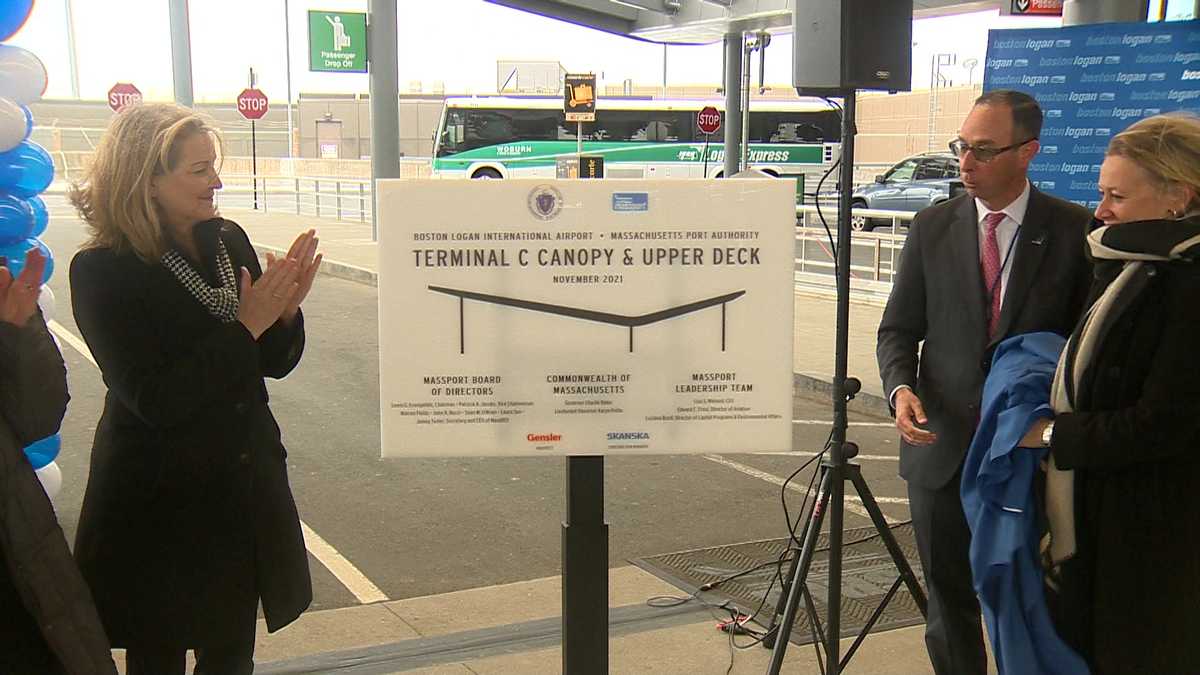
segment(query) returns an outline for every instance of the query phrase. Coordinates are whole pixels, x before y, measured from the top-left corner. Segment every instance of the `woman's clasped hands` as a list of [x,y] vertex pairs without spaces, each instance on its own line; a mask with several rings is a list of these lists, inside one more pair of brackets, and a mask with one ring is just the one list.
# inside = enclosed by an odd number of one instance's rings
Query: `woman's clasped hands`
[[252,282],[248,270],[241,268],[241,290],[238,319],[256,339],[279,319],[289,324],[294,318],[311,288],[323,256],[316,252],[319,241],[314,230],[310,230],[298,236],[290,248],[286,257],[280,258],[269,252],[266,254],[267,268],[257,280]]

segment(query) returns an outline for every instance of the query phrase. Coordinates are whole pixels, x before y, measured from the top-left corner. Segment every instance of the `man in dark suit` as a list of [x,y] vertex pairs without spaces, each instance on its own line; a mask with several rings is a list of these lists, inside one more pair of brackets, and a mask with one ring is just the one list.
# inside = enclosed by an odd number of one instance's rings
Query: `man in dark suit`
[[901,435],[900,474],[907,481],[911,513],[929,597],[926,643],[934,669],[940,675],[984,675],[987,667],[980,618],[969,562],[970,534],[959,495],[963,461],[978,420],[981,394],[994,346],[1008,336],[1035,331],[1054,331],[1068,336],[1083,310],[1092,273],[1085,255],[1085,236],[1091,216],[1085,209],[1034,190],[1027,179],[1028,166],[1038,151],[1043,112],[1033,98],[1018,91],[992,91],[978,98],[951,147],[958,158],[966,194],[921,211],[913,221],[878,333],[877,355],[881,377]]

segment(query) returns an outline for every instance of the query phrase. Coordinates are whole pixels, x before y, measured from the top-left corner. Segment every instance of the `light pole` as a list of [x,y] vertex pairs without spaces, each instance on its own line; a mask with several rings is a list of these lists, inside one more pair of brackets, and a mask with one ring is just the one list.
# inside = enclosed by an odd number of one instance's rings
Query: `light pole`
[[75,28],[73,19],[72,4],[72,0],[64,0],[65,17],[67,26],[67,45],[69,60],[70,81],[72,97],[78,99],[80,95],[79,88],[79,80],[77,50],[75,42]]
[[283,0],[284,12],[285,46],[287,113],[287,155],[289,159],[293,157],[293,122],[292,99],[292,85],[290,51],[290,23],[289,1]]

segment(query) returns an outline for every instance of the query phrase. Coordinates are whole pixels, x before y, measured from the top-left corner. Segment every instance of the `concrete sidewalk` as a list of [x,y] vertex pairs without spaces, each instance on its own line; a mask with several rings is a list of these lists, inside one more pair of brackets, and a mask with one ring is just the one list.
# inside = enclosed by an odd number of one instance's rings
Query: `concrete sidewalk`
[[[283,631],[271,636],[260,622],[257,655],[260,673],[399,672],[435,674],[532,674],[561,672],[561,652],[555,627],[561,611],[560,576],[432,596],[308,613]],[[730,666],[731,651],[727,635],[716,630],[714,617],[695,601],[673,611],[650,610],[645,602],[656,595],[683,596],[684,592],[635,567],[610,569],[610,673],[721,674]],[[261,254],[266,251],[284,252],[299,233],[315,227],[325,259],[323,274],[374,285],[376,281],[377,251],[369,224],[342,222],[288,214],[231,210],[224,214],[244,227]],[[828,391],[833,367],[835,304],[831,299],[796,293],[794,377],[799,388]],[[851,671],[864,674],[919,675],[932,672],[924,650],[923,625],[872,635],[853,658]],[[851,407],[874,412],[886,411],[874,357],[875,332],[882,310],[878,306],[851,305],[849,372],[863,381],[863,392]],[[764,648],[756,647],[734,652],[732,673],[765,673],[772,654]],[[819,673],[813,648],[789,646],[784,672]]]

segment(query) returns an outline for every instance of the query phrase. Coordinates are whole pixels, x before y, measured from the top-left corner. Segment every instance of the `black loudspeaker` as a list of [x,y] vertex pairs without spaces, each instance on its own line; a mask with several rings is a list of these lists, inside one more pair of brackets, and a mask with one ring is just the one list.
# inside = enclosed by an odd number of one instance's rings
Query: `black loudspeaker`
[[911,90],[912,17],[913,0],[794,0],[793,21],[794,58],[793,63],[793,83],[800,95],[831,95],[849,89],[897,91]]

